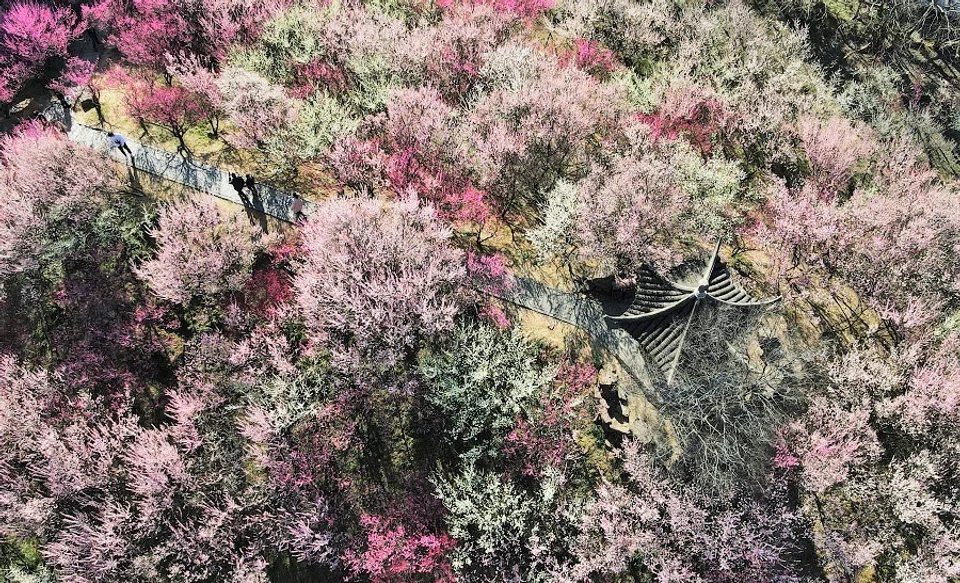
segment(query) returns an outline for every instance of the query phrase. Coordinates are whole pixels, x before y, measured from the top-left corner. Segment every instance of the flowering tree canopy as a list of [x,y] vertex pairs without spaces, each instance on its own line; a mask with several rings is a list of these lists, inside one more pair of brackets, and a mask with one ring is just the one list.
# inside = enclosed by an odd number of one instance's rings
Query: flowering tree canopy
[[328,346],[350,371],[364,363],[388,369],[412,355],[421,341],[452,330],[465,273],[461,253],[449,245],[450,231],[439,222],[432,207],[413,198],[388,203],[344,200],[326,203],[303,227],[305,253],[294,280],[298,303],[316,342]]
[[203,301],[241,291],[251,276],[251,269],[257,252],[263,249],[261,233],[247,221],[245,216],[237,212],[222,213],[213,202],[185,199],[163,205],[160,211],[157,229],[152,233],[158,244],[158,256],[145,262],[136,269],[137,273],[159,297],[175,304],[187,305],[196,300]]
[[20,2],[5,3],[0,9],[0,71],[0,103],[9,102],[23,87],[26,82],[44,75],[46,66],[55,57],[66,59],[68,52],[68,44],[74,35],[69,10],[29,0]]
[[[933,583],[960,578],[960,301],[960,108],[956,2],[780,0],[616,0],[324,1],[300,0],[0,0],[0,581],[165,583],[347,581],[382,583],[621,582]],[[137,155],[134,169],[81,144],[93,124],[255,179],[247,198],[277,204],[296,191],[307,214],[289,223],[198,194],[185,199],[169,181],[148,179]],[[711,248],[724,255],[725,269],[696,270]],[[783,297],[761,314],[751,298]],[[48,120],[57,103],[70,109],[62,123]]]

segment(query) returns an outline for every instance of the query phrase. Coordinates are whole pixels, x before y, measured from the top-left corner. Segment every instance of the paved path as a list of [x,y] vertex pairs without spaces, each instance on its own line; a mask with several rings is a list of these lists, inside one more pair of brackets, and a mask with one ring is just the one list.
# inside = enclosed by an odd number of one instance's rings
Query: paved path
[[643,387],[652,387],[652,381],[642,355],[639,343],[624,330],[610,327],[599,303],[581,294],[564,292],[527,278],[513,277],[513,286],[508,286],[507,290],[493,295],[516,305],[545,315],[580,328],[592,336],[618,359],[629,374]]
[[[97,149],[115,161],[168,180],[234,203],[286,222],[294,222],[291,210],[293,195],[267,184],[257,183],[256,194],[240,195],[229,183],[229,173],[214,167],[127,138],[127,142],[133,152],[132,160],[115,149],[110,149],[105,131],[71,121],[69,114],[63,116],[62,109],[54,108],[48,111],[48,118],[61,120],[68,129],[68,136],[72,141]],[[308,215],[315,210],[316,204],[304,200],[303,214]]]
[[[258,197],[240,196],[228,182],[228,172],[128,139],[133,155],[132,161],[117,150],[108,148],[108,139],[104,131],[71,121],[68,112],[65,118],[69,139],[98,150],[115,160],[170,181],[175,182],[287,222],[294,222],[290,212],[292,195],[269,185],[258,184]],[[495,295],[501,299],[583,329],[617,357],[627,372],[643,387],[651,387],[651,380],[638,342],[622,329],[610,328],[599,303],[580,294],[565,293],[531,279],[514,277],[514,284],[506,291]],[[303,212],[307,216],[316,209],[315,203],[305,201]],[[47,115],[52,118],[64,119],[61,110]]]

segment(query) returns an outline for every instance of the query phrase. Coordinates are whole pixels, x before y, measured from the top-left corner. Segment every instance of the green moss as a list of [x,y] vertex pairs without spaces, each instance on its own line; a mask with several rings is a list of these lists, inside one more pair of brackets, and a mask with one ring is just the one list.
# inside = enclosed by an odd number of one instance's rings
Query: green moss
[[48,571],[39,550],[39,542],[35,539],[10,536],[0,542],[0,583],[7,583],[9,571],[24,574],[38,574],[37,581],[47,580]]
[[24,564],[32,566],[39,565],[42,561],[42,557],[39,551],[39,547],[38,542],[34,539],[29,538],[9,537],[6,542],[10,549]]
[[847,22],[853,19],[858,9],[859,0],[823,0],[826,8],[834,17],[843,22]]
[[960,311],[955,311],[947,316],[941,328],[938,332],[938,336],[945,336],[960,331]]

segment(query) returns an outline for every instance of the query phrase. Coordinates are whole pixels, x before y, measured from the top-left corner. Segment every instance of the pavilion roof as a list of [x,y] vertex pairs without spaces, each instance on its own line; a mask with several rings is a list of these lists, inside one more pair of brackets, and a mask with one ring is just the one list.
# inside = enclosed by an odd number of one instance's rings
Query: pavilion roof
[[693,316],[699,305],[708,303],[745,308],[764,308],[778,301],[780,297],[764,300],[755,299],[733,282],[729,269],[719,256],[720,246],[718,242],[696,285],[686,285],[669,281],[646,265],[637,271],[633,300],[621,314],[607,316],[638,340],[651,359],[664,374],[668,382],[672,382]]

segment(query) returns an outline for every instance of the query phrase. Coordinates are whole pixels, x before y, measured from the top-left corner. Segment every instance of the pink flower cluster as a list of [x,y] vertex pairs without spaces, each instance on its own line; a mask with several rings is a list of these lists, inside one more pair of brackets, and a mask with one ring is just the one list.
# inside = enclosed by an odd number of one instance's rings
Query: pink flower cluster
[[456,580],[447,556],[455,545],[455,541],[445,533],[433,534],[415,530],[408,531],[405,525],[365,513],[360,520],[366,539],[366,548],[361,551],[347,551],[343,560],[355,577],[364,577],[373,583],[451,583]]

